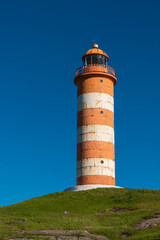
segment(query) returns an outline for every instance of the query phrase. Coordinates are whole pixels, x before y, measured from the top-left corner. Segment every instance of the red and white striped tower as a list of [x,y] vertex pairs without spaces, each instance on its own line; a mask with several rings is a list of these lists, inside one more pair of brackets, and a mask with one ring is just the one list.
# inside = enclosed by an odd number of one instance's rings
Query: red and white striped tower
[[105,52],[98,48],[98,44],[94,44],[92,49],[88,50],[82,58],[83,66],[77,69],[74,81],[78,88],[77,97],[77,186],[65,190],[72,191],[83,190],[101,187],[115,187],[115,161],[114,138],[114,86],[117,81],[114,69],[108,66],[109,57]]

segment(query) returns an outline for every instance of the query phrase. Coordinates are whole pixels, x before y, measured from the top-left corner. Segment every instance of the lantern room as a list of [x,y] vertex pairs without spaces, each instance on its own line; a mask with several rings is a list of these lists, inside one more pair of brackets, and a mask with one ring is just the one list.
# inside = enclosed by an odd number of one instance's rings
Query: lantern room
[[82,57],[83,65],[83,66],[98,65],[103,65],[107,66],[108,64],[109,57],[108,56],[105,52],[100,49],[98,49],[98,44],[93,44],[93,48],[87,51],[86,54]]

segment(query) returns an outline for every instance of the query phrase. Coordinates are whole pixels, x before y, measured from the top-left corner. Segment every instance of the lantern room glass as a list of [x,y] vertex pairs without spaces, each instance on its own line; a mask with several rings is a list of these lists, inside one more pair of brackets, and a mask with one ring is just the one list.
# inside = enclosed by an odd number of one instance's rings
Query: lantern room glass
[[83,61],[83,66],[92,65],[96,64],[97,65],[106,65],[106,66],[108,65],[108,61],[106,57],[102,55],[94,54],[93,55],[89,55],[84,58]]

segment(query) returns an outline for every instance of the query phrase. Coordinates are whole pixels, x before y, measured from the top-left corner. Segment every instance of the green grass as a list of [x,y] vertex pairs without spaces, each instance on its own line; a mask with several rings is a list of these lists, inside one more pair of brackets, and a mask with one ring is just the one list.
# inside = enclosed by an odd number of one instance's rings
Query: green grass
[[[116,189],[112,188],[110,189],[99,189],[77,192],[67,192],[55,193],[32,199],[16,204],[0,208],[0,239],[8,239],[12,236],[22,236],[22,234],[11,232],[14,230],[29,230],[52,229],[77,230],[86,230],[91,233],[107,236],[110,240],[125,239],[121,236],[122,232],[128,232],[132,235],[126,238],[131,240],[156,240],[160,239],[160,223],[158,226],[144,230],[135,230],[133,226],[145,218],[148,218],[160,213],[160,190],[150,190],[144,189],[140,190],[132,189]],[[98,215],[102,210],[109,210],[116,207],[134,209],[133,211],[119,213],[115,213],[110,211],[106,211],[103,215]],[[69,214],[65,215],[64,212],[68,210]]]

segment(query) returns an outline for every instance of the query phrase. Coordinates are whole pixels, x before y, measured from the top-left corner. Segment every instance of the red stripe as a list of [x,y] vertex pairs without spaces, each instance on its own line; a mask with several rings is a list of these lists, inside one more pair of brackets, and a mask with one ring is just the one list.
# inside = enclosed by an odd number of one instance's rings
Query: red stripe
[[95,109],[89,108],[91,109],[85,109],[77,113],[77,128],[84,125],[97,124],[111,126],[113,129],[114,127],[114,113],[111,111],[104,109]]
[[77,144],[77,160],[80,160],[86,158],[107,158],[112,160],[116,159],[114,157],[114,144],[102,141],[88,141],[84,142]]
[[77,178],[77,185],[83,185],[96,184],[107,185],[111,185],[115,186],[115,178],[114,178],[110,176],[93,175],[87,175],[89,176],[82,176]]

